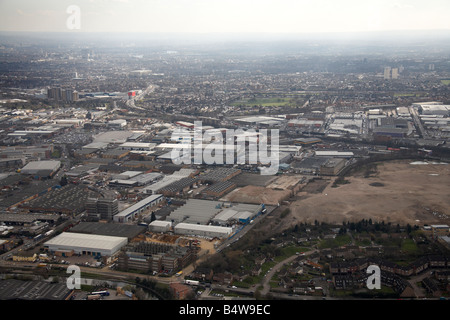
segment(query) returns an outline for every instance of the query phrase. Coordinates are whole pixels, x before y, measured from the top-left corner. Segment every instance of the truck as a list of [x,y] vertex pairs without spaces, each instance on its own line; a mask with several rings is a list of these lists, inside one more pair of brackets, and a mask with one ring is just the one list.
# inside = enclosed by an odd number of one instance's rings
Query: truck
[[108,291],[104,290],[101,291],[91,292],[91,295],[97,295],[104,296],[108,296],[111,294]]
[[184,283],[188,285],[198,286],[199,285],[199,281],[193,280],[185,280]]

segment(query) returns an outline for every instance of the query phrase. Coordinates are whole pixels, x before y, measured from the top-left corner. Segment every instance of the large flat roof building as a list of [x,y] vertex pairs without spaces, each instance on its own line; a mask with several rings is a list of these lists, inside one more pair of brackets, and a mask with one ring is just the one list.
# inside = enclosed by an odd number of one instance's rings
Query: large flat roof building
[[224,238],[228,236],[232,233],[232,228],[228,227],[215,226],[207,225],[202,225],[187,223],[178,223],[174,228],[174,233],[177,234],[197,236]]
[[43,176],[50,176],[54,174],[59,168],[61,166],[61,162],[60,161],[50,160],[46,160],[44,161],[32,161],[30,162],[25,166],[21,169],[21,173],[24,174]]
[[98,256],[111,256],[118,252],[120,249],[128,243],[128,239],[124,237],[109,236],[78,233],[64,232],[43,244],[50,252],[68,252],[72,251],[76,254],[84,254]]
[[163,201],[164,196],[160,194],[154,194],[144,199],[129,207],[117,214],[113,218],[115,222],[127,222],[134,218],[139,214],[151,207]]

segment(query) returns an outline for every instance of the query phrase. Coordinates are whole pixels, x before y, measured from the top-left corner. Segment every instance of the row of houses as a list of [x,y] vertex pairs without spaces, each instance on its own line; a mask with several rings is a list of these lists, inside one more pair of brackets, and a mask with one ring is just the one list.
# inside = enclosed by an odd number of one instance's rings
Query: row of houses
[[370,265],[376,265],[380,267],[381,271],[388,272],[401,276],[409,276],[416,275],[430,268],[445,268],[450,267],[450,257],[439,255],[431,255],[429,256],[425,256],[420,258],[406,266],[402,266],[386,260],[375,258],[363,258],[352,261],[336,262],[330,263],[330,273],[333,275],[344,275],[353,273],[364,270]]

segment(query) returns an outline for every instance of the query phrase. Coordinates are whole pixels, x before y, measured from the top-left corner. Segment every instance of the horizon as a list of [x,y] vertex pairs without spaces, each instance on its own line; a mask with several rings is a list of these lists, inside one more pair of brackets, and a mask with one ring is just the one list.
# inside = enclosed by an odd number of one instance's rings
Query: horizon
[[[418,0],[398,0],[394,2],[386,0],[373,1],[339,0],[284,0],[280,1],[270,0],[208,0],[171,0],[163,1],[153,0],[149,1],[139,0],[63,0],[59,1],[47,0],[32,2],[21,0],[3,0],[0,4],[0,31],[47,32],[68,32],[89,33],[93,32],[176,33],[208,34],[213,33],[301,34],[318,33],[346,33],[380,31],[450,30],[450,22],[446,16],[450,9],[450,2],[442,0],[430,0],[425,3]],[[74,30],[67,26],[75,10],[78,19]]]

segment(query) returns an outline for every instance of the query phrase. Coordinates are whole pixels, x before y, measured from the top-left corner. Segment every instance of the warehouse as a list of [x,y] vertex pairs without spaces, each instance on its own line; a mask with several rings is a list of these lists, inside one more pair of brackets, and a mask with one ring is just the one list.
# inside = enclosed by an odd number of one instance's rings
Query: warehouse
[[126,237],[129,241],[145,231],[146,227],[142,226],[109,223],[95,222],[80,222],[80,223],[71,228],[69,232],[77,233],[98,235],[109,236],[122,237]]
[[169,221],[165,221],[155,220],[149,224],[149,231],[156,232],[168,232],[172,226],[172,223]]
[[166,218],[167,221],[171,221],[175,223],[184,222],[198,224],[207,224],[216,214],[222,210],[222,202],[217,201],[213,201],[194,199],[189,199],[186,204],[169,214]]
[[232,228],[228,227],[215,226],[207,225],[202,225],[187,223],[178,223],[174,228],[174,233],[176,234],[196,236],[200,236],[212,238],[224,238],[228,236],[232,233]]
[[172,183],[158,190],[158,194],[159,192],[165,196],[173,196],[171,197],[180,196],[187,192],[193,187],[198,184],[198,180],[195,178],[190,177],[186,177]]
[[86,200],[91,196],[95,194],[94,192],[77,185],[69,184],[63,187],[56,187],[43,194],[27,203],[20,205],[21,208],[29,210],[30,212],[67,214],[71,215],[80,213],[85,210]]
[[173,182],[181,180],[182,178],[189,177],[194,175],[196,171],[192,169],[189,169],[183,168],[178,171],[175,171],[172,175],[168,176],[165,176],[160,180],[146,187],[142,190],[144,193],[151,194],[157,193],[157,191],[173,183]]
[[117,214],[113,218],[115,222],[127,222],[137,217],[137,215],[148,209],[153,206],[158,204],[164,200],[164,196],[160,194],[155,194],[146,198],[131,206]]
[[319,157],[337,157],[346,158],[350,158],[354,156],[354,154],[353,152],[335,151],[315,151],[315,155]]
[[66,283],[51,283],[44,280],[38,280],[26,281],[14,279],[0,280],[0,300],[24,300],[33,301],[46,300],[67,300],[70,296],[72,292],[68,287]]
[[338,174],[345,166],[345,160],[343,159],[335,158],[331,158],[324,164],[320,166],[320,174],[322,175],[333,176]]
[[59,169],[61,165],[61,161],[46,160],[48,161],[35,161],[29,162],[26,166],[21,169],[21,173],[23,174],[27,174],[36,176],[43,177],[53,176],[58,169]]
[[235,188],[236,188],[236,184],[233,183],[229,181],[220,181],[206,187],[202,192],[203,197],[213,197],[218,198],[228,193]]
[[208,172],[198,176],[199,181],[209,182],[226,181],[240,174],[241,170],[240,169],[221,167],[222,168],[218,168],[212,169]]
[[123,246],[127,245],[128,241],[127,237],[122,237],[98,235],[66,232],[65,232],[44,243],[44,247],[50,252],[56,255],[67,256],[75,254],[90,255],[99,257],[102,256],[112,256],[120,250]]
[[122,144],[118,147],[124,150],[147,151],[150,151],[154,149],[156,145],[155,143],[151,143],[135,142],[126,142]]

